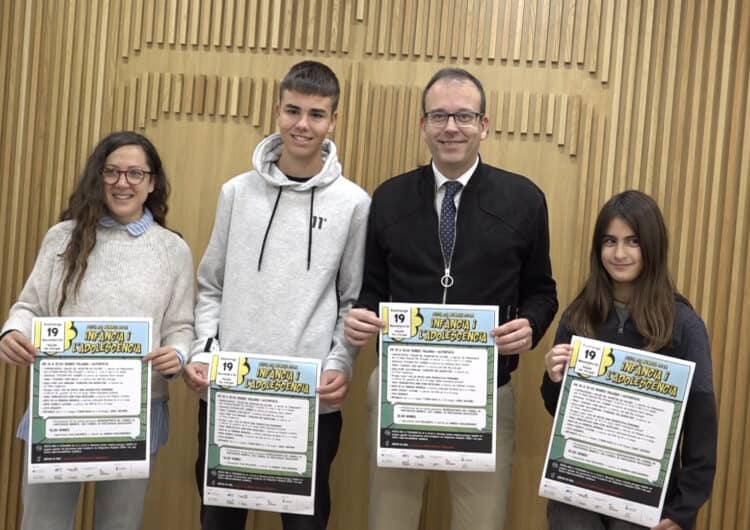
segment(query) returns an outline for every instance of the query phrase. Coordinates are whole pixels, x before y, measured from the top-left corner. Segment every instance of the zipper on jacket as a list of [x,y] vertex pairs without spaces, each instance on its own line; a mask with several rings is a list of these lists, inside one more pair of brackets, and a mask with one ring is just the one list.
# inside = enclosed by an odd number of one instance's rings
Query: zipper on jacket
[[448,289],[454,285],[454,279],[450,273],[453,254],[455,250],[456,230],[454,230],[454,235],[451,250],[451,257],[450,261],[446,259],[442,244],[440,243],[439,224],[438,222],[438,239],[444,264],[444,273],[440,280],[441,284],[443,287],[443,296],[442,303],[446,305]]

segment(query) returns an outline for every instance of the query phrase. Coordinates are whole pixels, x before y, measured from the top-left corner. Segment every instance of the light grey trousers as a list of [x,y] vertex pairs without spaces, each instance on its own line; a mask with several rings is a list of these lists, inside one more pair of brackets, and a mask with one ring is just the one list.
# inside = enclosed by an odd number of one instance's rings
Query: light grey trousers
[[[80,482],[58,483],[29,484],[24,466],[23,502],[24,506],[21,530],[73,530],[78,498],[84,484]],[[148,487],[149,479],[135,479],[131,480],[100,481],[95,486],[95,519],[94,529],[99,530],[140,530],[142,522],[145,496]],[[155,456],[152,454],[152,469]]]

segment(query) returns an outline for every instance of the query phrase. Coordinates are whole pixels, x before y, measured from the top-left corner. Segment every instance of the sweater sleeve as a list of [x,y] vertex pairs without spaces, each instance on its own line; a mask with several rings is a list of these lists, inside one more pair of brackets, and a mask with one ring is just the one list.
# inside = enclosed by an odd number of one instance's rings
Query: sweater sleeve
[[357,347],[350,345],[344,336],[344,319],[358,296],[362,282],[368,213],[370,200],[364,193],[362,198],[355,207],[353,212],[349,230],[337,277],[337,288],[339,299],[339,306],[337,319],[332,340],[332,347],[321,370],[333,369],[341,371],[351,380],[354,359],[358,351]]
[[[554,383],[549,377],[545,369],[540,390],[544,403],[545,407],[549,414],[554,416],[556,411],[561,387],[561,382]],[[558,326],[555,335],[554,344],[569,344],[573,333],[568,328],[565,316],[564,314]]]
[[194,298],[193,261],[191,253],[186,243],[180,238],[171,258],[173,281],[170,297],[162,322],[161,339],[163,345],[168,345],[184,354],[189,356],[194,338]]
[[548,215],[547,206],[543,194],[539,191],[540,199],[535,218],[531,222],[531,240],[529,252],[521,272],[519,292],[520,305],[519,312],[520,316],[528,319],[533,330],[532,342],[534,347],[538,344],[552,321],[558,309],[558,302],[556,292],[556,284],[552,276],[551,266]]
[[52,281],[55,264],[68,239],[60,223],[50,229],[45,236],[33,268],[21,292],[17,301],[10,309],[8,319],[5,323],[0,334],[4,334],[11,330],[17,330],[30,339],[32,326],[32,318],[37,317],[54,316],[57,312],[57,307],[51,307],[52,301],[60,299],[50,290],[58,288]]
[[680,451],[676,457],[680,459],[673,467],[670,487],[663,511],[663,517],[672,519],[684,530],[693,528],[698,511],[709,497],[712,489],[716,465],[717,431],[718,433],[715,398],[713,388],[709,338],[704,324],[700,318],[694,315],[694,321],[685,326],[680,344],[684,351],[684,358],[696,362],[693,382],[686,406],[683,422],[682,441]]
[[196,340],[193,345],[190,361],[209,362],[209,353],[203,353],[210,339],[218,339],[223,291],[228,236],[229,234],[233,203],[230,191],[226,183],[221,191],[218,201],[214,225],[206,250],[198,267],[197,276],[198,294],[195,309],[195,328]]

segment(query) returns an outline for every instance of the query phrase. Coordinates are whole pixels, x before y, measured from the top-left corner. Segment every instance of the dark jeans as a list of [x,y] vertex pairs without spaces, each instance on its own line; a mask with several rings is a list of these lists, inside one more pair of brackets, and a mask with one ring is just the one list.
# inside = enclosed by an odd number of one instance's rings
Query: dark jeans
[[[313,516],[281,513],[283,530],[326,530],[331,506],[329,480],[331,465],[337,453],[342,426],[342,416],[340,412],[319,415],[316,474],[315,481],[315,512]],[[201,530],[244,530],[248,511],[244,509],[201,505]],[[203,498],[204,468],[206,449],[206,423],[207,405],[205,401],[200,400],[198,420],[199,426],[199,451],[195,466],[196,481],[201,498]]]

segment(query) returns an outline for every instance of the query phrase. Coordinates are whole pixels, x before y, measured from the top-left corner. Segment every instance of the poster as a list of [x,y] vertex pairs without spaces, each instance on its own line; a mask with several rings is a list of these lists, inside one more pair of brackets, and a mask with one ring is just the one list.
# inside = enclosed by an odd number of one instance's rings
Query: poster
[[28,479],[30,483],[115,480],[148,477],[150,464],[150,407],[151,379],[150,364],[141,360],[151,349],[151,320],[132,318],[36,318],[33,322],[33,342],[39,353],[31,369],[28,450]]
[[659,523],[694,370],[693,362],[575,336],[571,340],[573,353],[564,377],[539,491],[542,496],[648,527]]
[[317,386],[320,374],[320,361],[316,359],[221,352],[212,357],[207,409],[207,445],[204,480],[204,504],[312,515],[314,507],[318,412]]
[[494,471],[495,465],[497,350],[490,332],[498,323],[498,307],[427,304],[381,303],[380,314],[387,326],[380,332],[378,447],[377,466],[468,471]]

